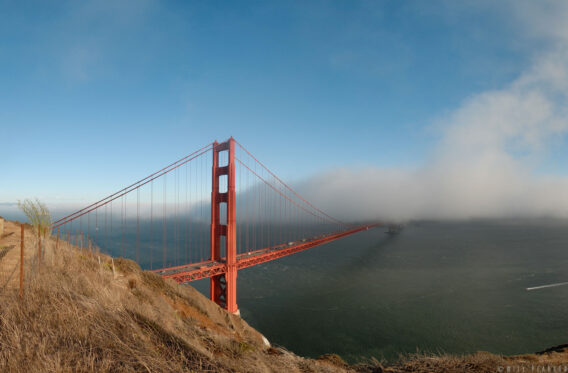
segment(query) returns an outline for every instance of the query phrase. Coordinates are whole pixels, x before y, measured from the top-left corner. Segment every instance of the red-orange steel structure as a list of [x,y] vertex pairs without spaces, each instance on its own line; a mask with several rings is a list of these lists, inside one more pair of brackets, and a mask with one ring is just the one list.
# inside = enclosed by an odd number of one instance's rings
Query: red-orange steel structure
[[[238,270],[253,266],[306,250],[314,247],[343,237],[379,226],[384,225],[380,224],[366,225],[351,229],[347,231],[327,235],[310,240],[303,241],[285,244],[254,251],[243,254],[237,255],[236,268]],[[217,260],[209,260],[203,262],[157,270],[164,278],[171,278],[180,283],[185,283],[209,277],[213,278],[229,272],[229,267],[224,258]]]
[[[238,313],[237,296],[237,274],[239,270],[290,255],[383,224],[357,225],[346,224],[315,207],[279,178],[231,136],[227,141],[211,143],[125,188],[56,221],[50,228],[57,231],[57,241],[60,233],[66,234],[68,244],[72,242],[83,247],[83,241],[94,244],[112,255],[117,254],[141,261],[149,260],[146,266],[163,276],[184,283],[210,277],[210,298],[229,312]],[[141,240],[141,224],[145,224],[149,239]],[[155,258],[161,253],[161,269],[154,269]],[[136,242],[131,244],[129,252],[125,237],[136,237]],[[41,260],[41,236],[38,231],[38,255]],[[140,250],[147,254],[145,259],[140,257]],[[139,200],[146,195],[146,202]],[[130,215],[131,223],[126,222]]]
[[[210,242],[211,252],[211,261],[222,261],[221,243],[225,243],[225,271],[219,274],[211,276],[210,285],[210,298],[218,304],[233,313],[237,313],[238,309],[236,301],[236,282],[237,276],[236,255],[236,221],[235,184],[234,139],[232,138],[222,143],[213,142],[213,159],[211,205],[211,238]],[[219,154],[222,150],[228,152],[228,164],[224,166],[219,166]],[[225,204],[226,224],[220,224],[221,204]],[[226,192],[220,192],[220,177],[226,175]]]
[[[222,307],[233,313],[238,313],[236,289],[237,271],[252,266],[273,260],[305,250],[382,224],[365,225],[356,227],[345,231],[323,235],[317,237],[247,252],[243,254],[237,254],[236,231],[235,155],[235,141],[232,137],[221,144],[216,141],[212,144],[213,155],[212,160],[211,222],[210,231],[210,259],[202,262],[154,270],[166,278],[171,278],[180,283],[185,283],[210,277],[210,298]],[[219,154],[223,151],[227,152],[228,165],[219,166]],[[226,175],[226,192],[220,192],[221,183],[219,178]],[[226,224],[221,224],[221,204],[225,204]],[[291,192],[313,207],[294,191]]]
[[[235,155],[235,141],[232,137],[223,143],[214,142],[212,148],[213,152],[212,161],[212,174],[210,244],[210,260],[192,264],[166,268],[155,271],[167,278],[171,278],[180,283],[184,283],[210,277],[210,299],[234,314],[238,312],[236,289],[237,271],[252,266],[283,257],[377,226],[381,224],[359,226],[345,231],[323,235],[317,237],[261,249],[237,255],[236,232]],[[219,152],[227,152],[228,165],[219,166]],[[220,192],[221,183],[219,178],[226,175],[226,192]],[[221,224],[221,204],[225,204],[226,224]]]

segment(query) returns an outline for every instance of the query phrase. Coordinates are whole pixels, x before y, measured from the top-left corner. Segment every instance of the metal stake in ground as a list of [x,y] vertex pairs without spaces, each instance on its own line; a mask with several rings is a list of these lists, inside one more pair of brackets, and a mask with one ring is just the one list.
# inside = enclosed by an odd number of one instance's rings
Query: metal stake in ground
[[20,282],[19,295],[21,299],[23,296],[23,290],[24,270],[24,224],[21,224],[21,242],[20,249],[21,247],[20,254]]
[[42,253],[42,254],[45,258],[45,251],[47,247],[47,227],[44,227],[43,234],[44,241],[44,245]]
[[38,226],[38,271],[39,271],[41,264],[41,229],[39,225]]

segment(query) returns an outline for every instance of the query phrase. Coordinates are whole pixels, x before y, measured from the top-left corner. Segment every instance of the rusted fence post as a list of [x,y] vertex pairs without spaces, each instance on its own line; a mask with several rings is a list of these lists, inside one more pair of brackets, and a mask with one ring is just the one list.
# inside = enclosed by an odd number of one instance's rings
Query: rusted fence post
[[43,234],[43,238],[44,244],[42,250],[42,255],[45,259],[45,253],[47,246],[48,241],[47,238],[47,234],[48,228],[46,227],[44,227]]
[[59,227],[57,227],[57,236],[56,240],[55,251],[59,250],[58,249],[59,243]]
[[21,235],[20,256],[20,280],[19,295],[21,299],[23,296],[23,291],[24,271],[24,224],[21,224]]
[[38,271],[40,270],[41,262],[41,228],[38,224]]

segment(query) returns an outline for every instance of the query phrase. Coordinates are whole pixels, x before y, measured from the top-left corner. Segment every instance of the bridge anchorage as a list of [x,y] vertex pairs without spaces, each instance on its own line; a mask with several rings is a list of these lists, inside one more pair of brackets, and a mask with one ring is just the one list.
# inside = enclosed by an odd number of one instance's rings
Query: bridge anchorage
[[[114,256],[129,257],[165,278],[171,278],[180,283],[210,278],[210,299],[231,313],[238,314],[237,297],[237,274],[239,270],[299,252],[383,224],[363,225],[347,224],[327,214],[311,204],[274,174],[232,137],[220,144],[216,141],[119,191],[55,222],[52,226],[53,233],[67,235],[67,240],[81,246],[97,247]],[[206,223],[207,209],[210,222]]]

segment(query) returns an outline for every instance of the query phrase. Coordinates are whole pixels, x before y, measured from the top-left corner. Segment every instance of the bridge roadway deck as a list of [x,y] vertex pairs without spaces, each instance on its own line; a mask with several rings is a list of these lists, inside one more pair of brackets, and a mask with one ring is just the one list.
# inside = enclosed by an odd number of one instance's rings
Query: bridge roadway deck
[[[383,224],[364,225],[344,231],[330,234],[317,236],[312,238],[306,239],[248,252],[237,255],[237,269],[242,269],[286,256],[356,233],[364,230],[383,225]],[[179,283],[185,283],[222,274],[227,271],[227,266],[224,260],[218,261],[209,260],[192,264],[153,270],[165,278],[172,278]]]

